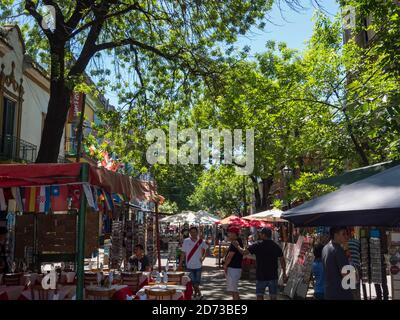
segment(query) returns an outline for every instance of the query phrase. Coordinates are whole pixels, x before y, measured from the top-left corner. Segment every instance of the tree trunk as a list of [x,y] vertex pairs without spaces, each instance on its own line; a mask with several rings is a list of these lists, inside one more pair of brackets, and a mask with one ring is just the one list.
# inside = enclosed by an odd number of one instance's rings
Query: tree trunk
[[56,163],[58,160],[60,145],[69,108],[69,101],[71,90],[66,86],[64,72],[65,72],[64,51],[64,44],[58,44],[57,46],[53,45],[51,48],[51,72],[50,95],[47,114],[44,123],[39,151],[37,156],[36,163]]
[[369,162],[368,158],[361,145],[356,138],[353,131],[353,127],[349,117],[348,116],[345,110],[343,110],[343,113],[345,117],[346,122],[346,126],[351,139],[355,147],[355,149],[357,153],[360,157],[363,165],[366,166],[370,165],[369,164]]
[[256,212],[260,212],[259,211],[261,208],[261,196],[259,190],[257,179],[255,176],[251,176],[251,180],[252,180],[254,186],[254,190],[255,202]]
[[270,207],[271,202],[270,199],[270,191],[273,184],[273,178],[274,177],[270,176],[266,178],[262,178],[262,201],[261,206],[263,210],[268,210]]

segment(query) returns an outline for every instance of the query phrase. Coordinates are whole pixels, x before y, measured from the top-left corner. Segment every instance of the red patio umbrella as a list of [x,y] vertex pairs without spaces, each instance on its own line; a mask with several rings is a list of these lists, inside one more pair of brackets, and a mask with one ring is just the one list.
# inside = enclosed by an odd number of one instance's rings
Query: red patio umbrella
[[252,221],[248,221],[249,226],[251,227],[262,228],[266,227],[267,228],[271,228],[272,226],[272,225],[263,221],[259,220],[250,220]]
[[249,227],[249,223],[245,220],[237,216],[233,215],[223,219],[216,222],[216,224],[225,225],[233,225],[241,227]]

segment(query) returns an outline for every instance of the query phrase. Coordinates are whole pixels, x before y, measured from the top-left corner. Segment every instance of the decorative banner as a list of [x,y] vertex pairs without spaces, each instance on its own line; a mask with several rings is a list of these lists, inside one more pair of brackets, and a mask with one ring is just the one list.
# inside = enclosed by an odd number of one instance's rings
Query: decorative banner
[[79,209],[80,207],[80,199],[82,191],[82,189],[80,185],[68,185],[68,195],[71,199],[71,208],[74,209]]
[[85,183],[84,185],[83,183],[83,188],[86,198],[88,202],[89,206],[95,209],[95,205],[93,197],[93,193],[92,192],[89,184]]
[[16,202],[16,210],[20,212],[24,211],[23,210],[23,204],[20,191],[20,188],[16,187],[12,187],[11,190],[13,196]]
[[25,197],[24,210],[26,212],[35,212],[36,202],[36,187],[27,187],[25,188],[25,192],[24,199]]
[[37,187],[36,191],[38,195],[36,201],[36,212],[49,212],[50,206],[50,187],[48,186],[39,186],[41,187]]
[[53,185],[55,186],[51,186],[51,209],[54,211],[67,211],[68,209],[67,196],[68,198],[68,187],[66,186],[61,186]]
[[103,191],[105,197],[106,207],[107,205],[107,210],[113,210],[114,208],[113,200],[111,194],[106,191]]
[[91,192],[93,197],[94,203],[94,207],[95,211],[99,211],[98,200],[97,192],[96,187],[91,187]]
[[0,210],[2,211],[6,211],[7,209],[6,201],[5,200],[3,188],[0,188]]
[[83,93],[73,92],[70,97],[70,107],[68,115],[68,123],[73,123],[76,119],[78,116],[78,115],[82,110],[83,102],[83,98],[84,94]]

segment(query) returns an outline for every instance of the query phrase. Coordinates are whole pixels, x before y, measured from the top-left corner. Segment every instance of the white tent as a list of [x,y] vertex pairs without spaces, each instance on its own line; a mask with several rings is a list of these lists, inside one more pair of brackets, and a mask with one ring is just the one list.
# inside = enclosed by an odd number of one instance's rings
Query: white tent
[[190,211],[184,211],[178,214],[170,216],[160,219],[160,222],[165,223],[169,223],[173,225],[179,225],[187,223],[187,224],[192,225],[213,225],[215,222],[220,220],[219,218],[205,211],[199,210],[201,211],[196,212]]
[[272,209],[265,211],[261,212],[251,215],[243,217],[243,219],[250,220],[259,220],[267,222],[287,222],[287,220],[281,219],[282,211],[278,209]]

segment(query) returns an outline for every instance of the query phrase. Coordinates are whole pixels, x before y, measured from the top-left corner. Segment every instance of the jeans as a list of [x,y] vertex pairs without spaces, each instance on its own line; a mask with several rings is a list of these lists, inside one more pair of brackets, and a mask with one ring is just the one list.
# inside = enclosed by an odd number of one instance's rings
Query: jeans
[[201,281],[201,268],[199,269],[187,269],[188,272],[190,272],[190,274],[189,276],[192,282],[192,284],[196,284],[200,285]]
[[266,287],[268,287],[269,293],[271,295],[277,295],[278,291],[278,280],[271,280],[261,281],[257,280],[256,283],[256,295],[259,296],[264,296]]

